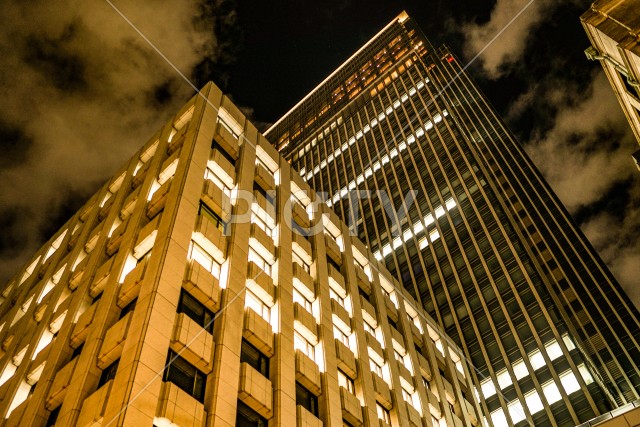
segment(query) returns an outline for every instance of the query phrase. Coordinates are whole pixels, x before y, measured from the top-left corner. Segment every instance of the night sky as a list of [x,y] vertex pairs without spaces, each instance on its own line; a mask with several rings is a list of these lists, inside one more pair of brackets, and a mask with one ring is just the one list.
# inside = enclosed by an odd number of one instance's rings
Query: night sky
[[403,9],[418,22],[434,45],[448,44],[466,64],[513,20],[468,69],[528,152],[632,299],[640,306],[640,175],[629,156],[638,146],[599,64],[588,61],[582,52],[589,44],[578,18],[590,5],[589,1],[546,0],[450,1],[368,1],[362,0],[273,2],[261,1],[199,0],[139,2],[118,0],[111,1],[156,47],[151,46],[104,0],[80,1],[3,1],[0,7],[0,55],[0,150],[0,284],[8,281],[39,247],[192,95],[193,90],[157,52],[155,47],[198,87],[213,79],[261,129],[274,122]]

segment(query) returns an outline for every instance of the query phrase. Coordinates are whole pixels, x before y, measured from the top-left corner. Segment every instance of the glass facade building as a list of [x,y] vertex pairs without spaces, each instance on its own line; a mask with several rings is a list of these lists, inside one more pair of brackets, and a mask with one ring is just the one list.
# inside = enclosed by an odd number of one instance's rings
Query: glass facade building
[[413,20],[404,12],[385,27],[265,133],[309,185],[316,190],[399,281],[445,329],[475,366],[473,377],[488,425],[576,425],[640,397],[640,315],[527,155],[449,48],[432,46]]

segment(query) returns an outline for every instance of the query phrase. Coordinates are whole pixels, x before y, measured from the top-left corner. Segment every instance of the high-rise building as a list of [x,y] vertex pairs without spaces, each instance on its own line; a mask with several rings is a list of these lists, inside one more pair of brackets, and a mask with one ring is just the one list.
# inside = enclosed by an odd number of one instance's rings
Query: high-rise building
[[2,290],[0,310],[0,425],[7,426],[286,426],[311,427],[332,426],[476,426],[482,419],[464,354],[349,230],[218,88],[210,83],[157,132],[33,257]]
[[[639,144],[640,141],[640,1],[636,0],[598,0],[591,5],[590,9],[581,16],[581,22],[592,44],[585,52],[589,59],[600,61],[635,135]],[[633,158],[637,166],[640,170],[640,151],[637,146]]]
[[476,369],[472,374],[481,397],[481,405],[490,425],[575,425],[638,398],[640,391],[640,315],[524,151],[465,70],[464,66],[447,47],[434,47],[405,12],[392,21],[264,133],[308,184],[325,197],[329,204],[408,291],[462,348]]

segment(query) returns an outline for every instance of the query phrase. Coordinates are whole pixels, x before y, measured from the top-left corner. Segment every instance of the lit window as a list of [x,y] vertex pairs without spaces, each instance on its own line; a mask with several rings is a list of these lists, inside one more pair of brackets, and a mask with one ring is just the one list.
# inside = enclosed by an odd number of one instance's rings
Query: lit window
[[590,373],[586,366],[583,364],[579,364],[578,369],[583,378],[584,382],[588,385],[592,383],[593,383],[593,378]]
[[347,335],[341,330],[334,325],[333,327],[334,337],[348,347],[350,346],[349,339]]
[[312,313],[312,302],[306,299],[298,290],[294,288],[293,291],[293,299],[294,303],[296,302],[306,309],[308,312]]
[[271,265],[261,256],[254,250],[250,246],[248,253],[248,261],[253,262],[260,268],[264,271],[265,274],[271,276],[272,272]]
[[253,212],[252,211],[251,218],[251,223],[255,224],[266,233],[269,237],[273,238],[274,230],[270,228],[264,220]]
[[554,360],[564,355],[561,349],[559,344],[554,340],[545,345],[548,354],[550,359]]
[[46,331],[43,331],[42,335],[32,356],[32,360],[36,360],[35,359],[42,349],[44,349],[52,340],[54,336],[54,334],[48,330],[44,330]]
[[261,317],[269,322],[270,320],[270,307],[263,302],[262,300],[249,290],[246,290],[245,307],[249,307],[261,316]]
[[234,130],[226,121],[222,119],[218,116],[217,120],[215,121],[220,124],[222,128],[226,129],[235,139],[239,139],[239,132],[234,131]]
[[402,388],[401,389],[402,395],[404,400],[409,403],[413,404],[413,398],[411,394],[406,389]]
[[389,425],[391,425],[391,421],[390,414],[388,410],[378,403],[376,403],[376,408],[379,419],[383,421],[385,423]]
[[506,369],[504,370],[503,370],[497,374],[497,380],[499,385],[502,390],[512,384],[512,381],[508,371]]
[[542,402],[537,392],[535,390],[525,395],[525,400],[527,407],[531,414],[536,413],[544,409]]
[[450,198],[446,200],[445,205],[447,210],[449,210],[453,209],[456,205],[456,203],[453,198]]
[[355,394],[355,386],[354,381],[343,372],[340,370],[338,370],[338,378],[339,386],[343,387],[349,391],[350,393]]
[[191,252],[189,257],[195,261],[216,277],[219,278],[220,274],[220,266],[206,250],[202,247],[196,243],[192,241],[191,244]]
[[580,390],[580,386],[575,375],[572,371],[567,371],[560,375],[560,380],[563,387],[566,393],[570,394],[576,391]]
[[543,393],[549,404],[551,404],[561,399],[561,395],[559,390],[556,384],[552,380],[542,386]]
[[376,373],[379,377],[383,378],[383,373],[382,366],[379,365],[375,360],[371,359],[370,360],[370,367],[372,371],[372,372]]
[[[218,188],[222,189],[224,194],[228,196],[231,194],[230,190],[227,186],[209,166],[205,170],[204,178],[214,183]],[[218,150],[222,153],[224,153],[224,150]],[[211,160],[210,163],[215,164]]]
[[365,321],[364,320],[363,325],[365,331],[371,333],[375,338],[376,334],[375,329]]
[[392,251],[391,245],[389,244],[385,244],[382,249],[382,253],[383,257],[385,257],[389,255]]
[[491,413],[491,418],[493,425],[501,427],[510,425],[507,422],[505,415],[502,408],[499,409]]
[[444,348],[442,342],[440,338],[438,338],[434,340],[432,339],[436,348],[444,357]]
[[294,348],[300,350],[309,357],[313,360],[315,360],[315,347],[304,337],[296,331],[294,331]]
[[512,401],[508,406],[509,413],[514,424],[518,423],[526,418],[522,405],[519,401],[515,400],[517,401]]
[[530,361],[532,366],[534,370],[536,370],[546,365],[544,358],[539,350],[535,350],[534,352],[529,354]]
[[494,385],[491,379],[486,379],[481,385],[482,393],[485,399],[486,399],[496,394],[496,390]]
[[17,366],[10,362],[5,366],[5,368],[0,377],[0,386],[4,384],[7,380],[11,378],[15,372],[17,368]]
[[345,299],[343,298],[338,294],[331,288],[330,289],[330,298],[334,299],[340,305],[343,307],[345,307]]
[[576,348],[572,340],[568,335],[569,334],[564,334],[562,337],[563,340],[566,346],[568,351],[570,351]]
[[425,248],[429,245],[429,243],[426,237],[422,237],[419,241],[419,247],[421,250]]
[[310,266],[302,260],[297,253],[293,252],[292,253],[292,257],[293,261],[297,263],[299,265],[308,273],[310,273]]
[[513,369],[517,380],[519,380],[523,378],[528,375],[528,371],[526,366],[523,360],[521,358],[520,360],[513,364]]
[[37,303],[40,303],[45,296],[55,287],[55,283],[52,281],[50,280],[46,283],[45,287],[37,300]]
[[436,229],[434,229],[429,232],[429,237],[432,242],[437,240],[440,238],[439,231]]

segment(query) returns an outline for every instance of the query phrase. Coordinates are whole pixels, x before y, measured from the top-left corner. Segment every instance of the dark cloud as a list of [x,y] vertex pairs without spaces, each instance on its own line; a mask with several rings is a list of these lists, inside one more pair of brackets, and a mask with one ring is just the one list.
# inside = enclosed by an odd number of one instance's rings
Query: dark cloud
[[28,155],[30,149],[34,141],[26,135],[20,127],[6,122],[0,118],[0,134],[1,138],[0,143],[0,147],[2,147],[2,156],[0,156],[0,169],[6,168],[13,164],[25,161]]
[[[2,59],[0,66],[0,206],[0,282],[6,281],[109,176],[193,93],[191,87],[179,78],[174,71],[107,2],[5,0],[0,7],[0,52]],[[234,5],[226,0],[211,3],[200,0],[139,2],[123,0],[116,2],[122,13],[180,70],[189,76],[203,60],[214,64],[218,52],[228,52],[225,60],[230,62],[233,52],[222,48],[216,37],[217,25],[222,25],[213,15],[214,8],[223,3]],[[233,15],[232,7],[228,7],[227,15]],[[224,22],[230,28],[234,22]]]

